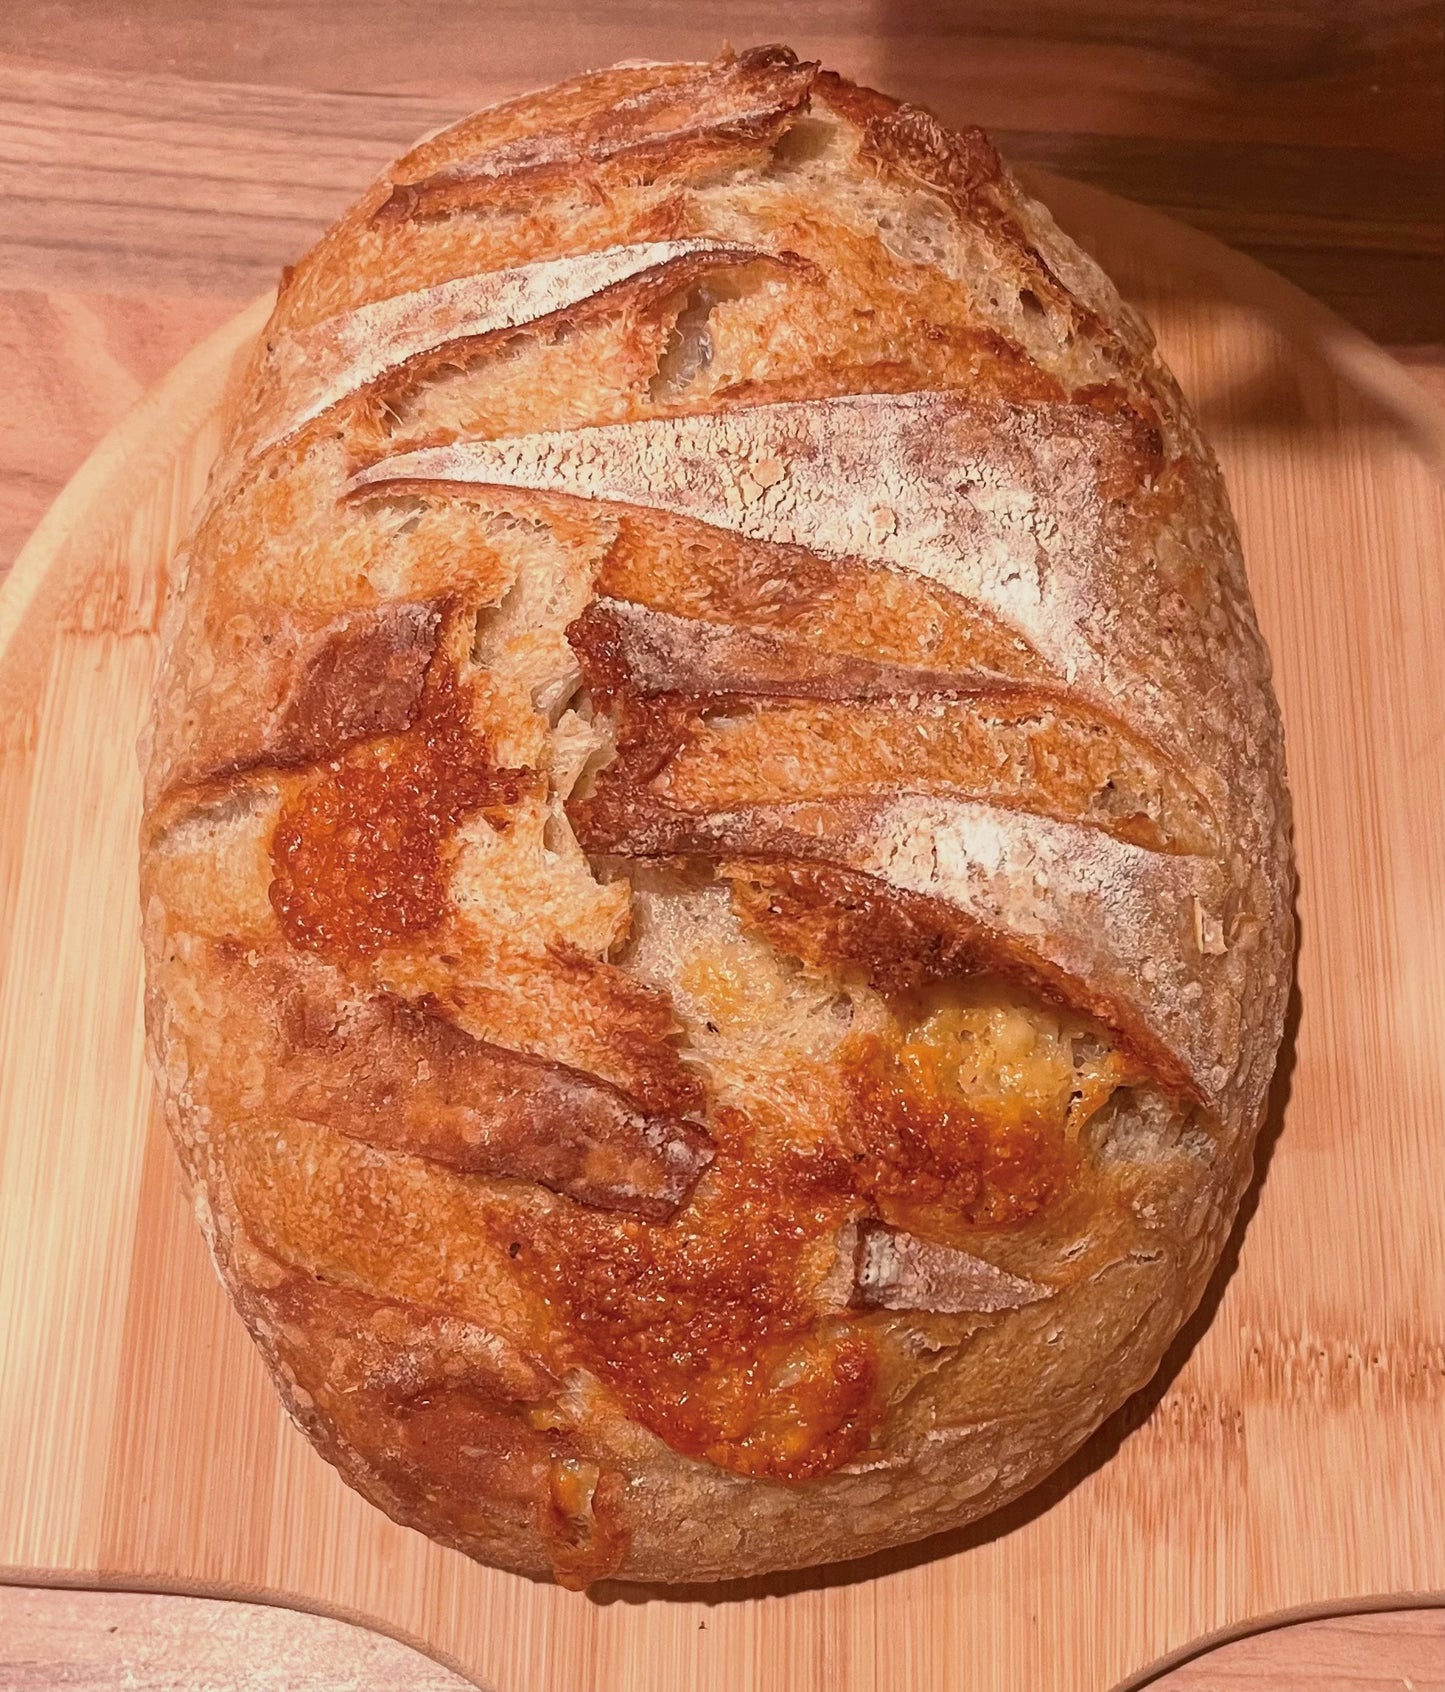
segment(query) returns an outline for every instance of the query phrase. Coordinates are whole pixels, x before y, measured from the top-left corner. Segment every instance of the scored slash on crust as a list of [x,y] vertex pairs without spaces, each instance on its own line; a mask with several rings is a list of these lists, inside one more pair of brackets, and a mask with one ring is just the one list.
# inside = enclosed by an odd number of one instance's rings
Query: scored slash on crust
[[1212,1101],[1212,1074],[1229,1031],[1204,1021],[1187,989],[1204,964],[1192,951],[1192,901],[1219,902],[1223,891],[1222,871],[1211,859],[1147,851],[1093,829],[1004,807],[906,792],[907,776],[901,772],[898,797],[763,804],[702,816],[637,809],[616,833],[587,830],[584,810],[579,835],[591,849],[649,857],[700,855],[730,861],[814,860],[858,872],[891,889],[940,902],[993,938],[997,966],[1049,988],[1118,1031],[1162,1082]]
[[582,620],[591,628],[601,628],[610,651],[622,660],[627,686],[643,694],[679,693],[700,696],[740,693],[760,696],[860,700],[932,695],[954,696],[1024,690],[1027,684],[993,671],[951,672],[929,671],[811,648],[783,635],[695,617],[684,617],[603,595],[593,600]]
[[1044,403],[1020,405],[992,397],[926,390],[771,403],[699,416],[672,417],[488,441],[468,441],[396,455],[359,470],[346,485],[348,494],[416,482],[520,488],[673,513],[756,539],[800,546],[832,558],[855,558],[920,575],[984,606],[1032,644],[1072,685],[1108,697],[1119,679],[1103,650],[1101,617],[1122,621],[1145,614],[1143,606],[1110,605],[1104,592],[1121,547],[1127,515],[1099,492],[1104,478],[1129,474],[1111,419],[1085,405]]
[[787,48],[759,48],[722,63],[699,63],[694,74],[640,89],[571,128],[530,134],[481,150],[418,178],[396,182],[371,215],[380,223],[399,223],[462,210],[493,195],[499,183],[525,190],[539,179],[621,160],[639,161],[649,156],[674,161],[689,153],[734,153],[740,145],[769,142],[805,104],[818,72],[817,62],[800,62]]
[[264,990],[280,1007],[279,1041],[272,1058],[271,1103],[280,1112],[324,1123],[367,1143],[420,1156],[466,1173],[534,1182],[586,1204],[656,1220],[666,1220],[684,1203],[714,1155],[704,1127],[681,1116],[645,1111],[622,1090],[578,1068],[475,1038],[438,1010],[384,993],[358,998],[335,972],[277,961]]
[[[358,471],[346,486],[352,497],[411,483],[526,489],[673,513],[749,537],[926,576],[985,608],[1025,636],[1082,697],[1114,701],[1142,683],[1101,654],[1097,623],[1125,521],[1099,487],[1120,472],[1111,420],[1086,406],[1014,405],[989,397],[927,391],[762,405],[698,418],[686,416],[492,441],[471,441],[401,454]],[[1162,853],[1022,810],[909,793],[905,766],[894,801],[765,805],[695,817],[641,803],[612,808],[618,827],[577,807],[584,845],[628,855],[817,858],[876,878],[890,888],[939,900],[1008,941],[1000,951],[1127,1038],[1160,1080],[1217,1105],[1232,1068],[1238,1018],[1226,995],[1208,994],[1216,1013],[1202,1014],[1201,978],[1231,970],[1233,959],[1196,946],[1195,906],[1217,913],[1227,884],[1214,857]],[[702,693],[709,671],[740,662],[760,672],[761,694],[785,686],[785,655],[763,636],[653,618],[654,643],[640,652],[645,687],[697,665]],[[918,694],[929,685],[824,654],[799,658],[797,692],[852,681],[864,698],[893,681]],[[1108,615],[1123,624],[1148,608],[1115,605]]]
[[446,348],[535,324],[642,277],[664,287],[675,274],[677,281],[717,268],[781,259],[755,248],[702,238],[630,244],[597,252],[461,277],[432,287],[375,301],[303,329],[280,335],[269,347],[263,371],[265,400],[248,418],[247,456],[256,457],[283,443],[346,397]]

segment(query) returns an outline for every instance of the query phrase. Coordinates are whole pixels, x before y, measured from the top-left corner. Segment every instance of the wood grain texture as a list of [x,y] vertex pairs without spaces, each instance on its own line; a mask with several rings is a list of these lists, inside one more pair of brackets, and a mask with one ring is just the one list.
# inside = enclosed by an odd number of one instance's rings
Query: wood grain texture
[[378,1632],[325,1617],[259,1604],[185,1596],[0,1586],[0,1692],[184,1692],[467,1692],[468,1682],[415,1650]]
[[131,297],[63,291],[0,291],[0,362],[6,372],[8,402],[0,411],[0,577],[87,452],[196,341],[235,312],[230,299],[205,296]]
[[150,680],[161,571],[215,446],[211,420],[222,376],[261,318],[224,328],[151,397],[59,500],[0,597],[0,1494],[0,1568],[294,1598],[428,1641],[498,1692],[791,1688],[799,1692],[1100,1691],[1204,1634],[1298,1605],[1445,1588],[1445,1144],[1444,866],[1445,745],[1445,496],[1383,411],[1359,401],[1264,319],[1172,272],[1169,252],[1139,248],[1096,195],[1067,219],[1150,314],[1226,465],[1286,716],[1299,837],[1302,945],[1295,1025],[1245,1222],[1202,1308],[1155,1380],[1039,1493],[967,1532],[855,1566],[678,1595],[615,1587],[584,1598],[480,1568],[391,1524],[350,1493],[289,1426],[212,1274],[177,1182],[141,1060],[133,846],[140,802],[132,750]]
[[[1445,103],[1440,10],[1426,0],[1367,0],[1306,6],[1280,0],[1239,7],[1188,0],[1124,0],[1108,7],[1069,0],[973,0],[795,0],[784,15],[763,0],[735,0],[720,11],[634,0],[496,1],[480,13],[473,0],[429,0],[424,25],[388,0],[352,0],[342,27],[327,0],[113,0],[102,12],[80,0],[51,0],[10,8],[0,19],[0,51],[16,61],[86,68],[137,90],[158,75],[218,86],[148,105],[152,133],[170,139],[193,127],[209,92],[215,131],[241,115],[235,102],[264,95],[263,144],[283,123],[317,141],[319,169],[346,164],[331,139],[389,121],[387,95],[404,120],[408,99],[456,111],[620,57],[710,57],[725,36],[741,46],[778,36],[855,77],[933,106],[949,122],[978,122],[996,131],[1009,153],[1157,205],[1256,253],[1378,337],[1393,340],[1445,339],[1439,212]],[[33,102],[11,79],[3,93],[0,162],[14,174],[18,131],[43,153],[98,136],[55,126],[66,108],[38,92]],[[97,154],[71,168],[108,177],[106,190],[89,202],[87,222],[117,230],[165,170]],[[214,198],[188,211],[223,253],[258,212],[253,202],[236,207]],[[33,182],[12,187],[41,226],[23,244],[33,256],[54,240],[57,207]],[[206,194],[204,171],[191,180],[192,196]]]
[[1147,1682],[1147,1692],[1445,1692],[1445,1609],[1435,1607],[1319,1618],[1270,1629],[1218,1646],[1186,1664]]
[[[468,1683],[409,1647],[376,1632],[308,1613],[260,1604],[177,1595],[0,1586],[0,1692],[48,1692],[61,1685],[75,1692],[463,1692]],[[1146,1682],[1148,1692],[1445,1692],[1445,1608],[1420,1608],[1305,1620],[1216,1646],[1187,1664]]]

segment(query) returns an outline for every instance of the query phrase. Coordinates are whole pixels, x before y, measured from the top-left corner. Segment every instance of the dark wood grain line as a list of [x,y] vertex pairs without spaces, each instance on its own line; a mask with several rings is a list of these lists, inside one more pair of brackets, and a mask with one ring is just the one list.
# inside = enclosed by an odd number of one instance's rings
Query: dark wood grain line
[[[726,37],[740,46],[776,38],[781,28],[800,51],[820,54],[854,75],[876,76],[907,97],[989,103],[977,121],[1009,128],[1079,128],[1254,141],[1295,139],[1323,147],[1355,144],[1368,133],[1378,145],[1431,157],[1439,151],[1441,12],[1433,0],[1373,0],[1301,6],[1297,0],[1258,0],[1247,8],[1210,0],[1120,0],[1106,7],[1065,0],[892,0],[795,0],[783,16],[770,0],[732,0],[724,13],[642,0],[567,0],[541,11],[528,0],[492,0],[482,25],[473,0],[428,0],[425,30],[390,0],[351,0],[343,30],[328,0],[249,0],[241,28],[234,6],[111,0],[101,27],[93,8],[71,2],[9,7],[0,19],[0,51],[121,73],[353,91],[393,90],[469,100],[528,87],[624,56],[709,56]],[[1050,108],[1045,122],[1006,116],[1042,101]],[[1077,125],[1064,108],[1091,116]]]
[[[243,296],[267,286],[409,140],[477,105],[588,59],[581,46],[563,67],[554,43],[527,76],[504,54],[455,95],[315,91],[53,66],[0,57],[0,286]],[[1375,337],[1395,342],[1429,342],[1445,337],[1445,261],[1441,257],[1441,161],[1387,126],[1327,126],[1306,141],[1252,136],[1252,103],[1269,105],[1281,77],[1309,75],[1287,53],[1213,91],[1214,110],[1239,118],[1233,136],[1201,136],[1191,121],[1177,135],[1102,132],[1089,124],[1142,120],[1142,95],[1158,65],[1107,59],[1113,49],[1086,41],[1058,48],[1063,66],[1102,52],[1120,80],[1113,116],[1068,93],[1046,44],[1015,62],[1019,93],[980,84],[977,66],[953,88],[930,71],[924,92],[951,121],[987,120],[1010,157],[1075,175],[1183,218],[1272,264]],[[914,70],[893,80],[904,91],[918,81],[926,40],[948,56],[963,39],[901,4],[876,40],[857,39],[841,62],[888,80],[878,55],[906,56]],[[1416,54],[1407,77],[1410,109],[1430,110]],[[309,9],[297,5],[305,59]],[[610,57],[628,51],[620,20]],[[1039,128],[1052,110],[1073,125]],[[1156,128],[1161,99],[1147,103]]]

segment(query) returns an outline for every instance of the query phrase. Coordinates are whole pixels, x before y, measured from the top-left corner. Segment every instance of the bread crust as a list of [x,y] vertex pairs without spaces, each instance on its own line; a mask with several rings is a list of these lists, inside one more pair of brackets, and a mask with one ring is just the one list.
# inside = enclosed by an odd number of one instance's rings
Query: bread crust
[[1221,475],[1143,323],[1012,179],[988,142],[770,47],[700,65],[619,66],[478,114],[413,148],[286,276],[272,321],[231,400],[225,446],[174,574],[147,758],[142,870],[151,1056],[212,1257],[297,1423],[349,1482],[396,1519],[492,1564],[563,1583],[716,1580],[860,1555],[976,1519],[1034,1486],[1154,1371],[1217,1263],[1249,1176],[1291,978],[1291,873],[1281,728]]

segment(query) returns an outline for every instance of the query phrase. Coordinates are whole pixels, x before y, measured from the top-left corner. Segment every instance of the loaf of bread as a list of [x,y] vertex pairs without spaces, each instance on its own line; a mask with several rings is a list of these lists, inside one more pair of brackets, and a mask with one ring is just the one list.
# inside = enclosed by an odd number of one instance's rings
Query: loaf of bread
[[350,1483],[395,1518],[489,1563],[562,1582],[711,1580],[856,1556],[977,1518],[1036,1484],[1154,1371],[1218,1262],[1243,1189],[1280,1037],[1293,942],[1281,731],[1221,477],[1138,315],[1012,179],[989,143],[770,47],[701,64],[626,64],[485,110],[418,144],[284,276],[273,318],[228,401],[222,454],[175,572],[149,746],[142,874],[150,1040],[170,1122],[213,1257],[295,1420]]

